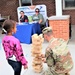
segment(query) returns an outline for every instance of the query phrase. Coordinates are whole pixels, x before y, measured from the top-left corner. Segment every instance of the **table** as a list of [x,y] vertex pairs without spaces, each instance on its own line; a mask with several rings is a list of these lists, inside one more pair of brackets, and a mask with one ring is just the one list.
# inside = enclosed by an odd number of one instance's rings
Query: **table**
[[17,24],[17,31],[14,35],[15,37],[19,39],[21,43],[31,44],[32,43],[32,39],[31,36],[36,33],[39,34],[41,33],[40,25],[37,23],[19,23],[21,24]]
[[0,22],[2,22],[6,19],[5,18],[0,17]]
[[2,27],[3,22],[7,19],[0,17],[0,27]]

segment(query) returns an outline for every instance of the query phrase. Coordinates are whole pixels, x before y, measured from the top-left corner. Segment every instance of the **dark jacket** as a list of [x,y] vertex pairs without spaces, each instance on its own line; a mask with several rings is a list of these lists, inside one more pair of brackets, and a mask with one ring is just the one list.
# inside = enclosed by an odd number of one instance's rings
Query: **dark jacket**
[[23,18],[22,19],[22,15],[20,18],[20,22],[28,22],[28,18],[25,14]]

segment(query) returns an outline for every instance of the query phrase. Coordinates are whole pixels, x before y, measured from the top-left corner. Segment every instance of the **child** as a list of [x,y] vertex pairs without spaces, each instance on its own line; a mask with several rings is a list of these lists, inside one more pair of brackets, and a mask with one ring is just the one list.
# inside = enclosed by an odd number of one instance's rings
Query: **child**
[[5,20],[3,24],[3,29],[2,29],[5,34],[6,32],[6,37],[5,35],[2,41],[2,44],[5,52],[7,61],[8,61],[9,65],[11,65],[11,67],[12,67],[14,71],[14,75],[21,75],[21,69],[23,64],[25,70],[26,69],[28,68],[27,64],[27,60],[25,59],[21,45],[19,40],[13,36],[12,37],[13,33],[17,32],[16,31],[16,22],[12,20]]

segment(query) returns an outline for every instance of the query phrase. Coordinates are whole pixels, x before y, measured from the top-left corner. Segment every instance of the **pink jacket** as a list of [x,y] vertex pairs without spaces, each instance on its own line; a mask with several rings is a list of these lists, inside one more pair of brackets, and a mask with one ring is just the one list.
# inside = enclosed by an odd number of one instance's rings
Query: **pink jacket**
[[27,61],[24,56],[22,48],[19,40],[13,36],[7,36],[7,35],[3,38],[2,43],[6,56],[6,60],[7,59],[13,56],[13,54],[16,58],[16,60],[21,62],[23,66],[24,65],[27,65]]

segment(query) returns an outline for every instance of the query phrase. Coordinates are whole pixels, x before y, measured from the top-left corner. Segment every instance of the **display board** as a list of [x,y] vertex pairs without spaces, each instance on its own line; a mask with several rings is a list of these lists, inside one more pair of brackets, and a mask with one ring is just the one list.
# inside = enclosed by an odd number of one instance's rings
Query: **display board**
[[31,21],[32,23],[32,15],[35,14],[35,9],[38,8],[40,9],[40,13],[43,15],[45,22],[47,18],[47,10],[45,5],[34,5],[32,6],[22,6],[17,8],[18,18],[19,23],[20,22],[20,18],[21,14],[20,16],[20,11],[24,11],[25,15],[27,15],[30,23]]

